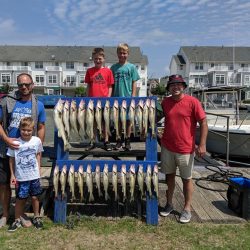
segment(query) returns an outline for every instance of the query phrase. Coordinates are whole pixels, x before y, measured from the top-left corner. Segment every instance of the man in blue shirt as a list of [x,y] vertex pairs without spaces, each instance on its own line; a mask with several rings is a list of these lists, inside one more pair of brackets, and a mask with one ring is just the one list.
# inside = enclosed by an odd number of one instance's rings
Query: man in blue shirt
[[19,126],[20,120],[24,117],[32,117],[35,122],[35,128],[34,135],[37,135],[43,143],[45,136],[45,125],[46,115],[44,106],[42,102],[38,101],[32,93],[34,86],[32,76],[26,73],[21,73],[17,78],[17,83],[18,89],[16,92],[1,99],[0,106],[0,167],[0,202],[3,207],[3,214],[0,220],[0,228],[6,225],[9,215],[9,208],[11,195],[10,182],[10,176],[9,159],[6,155],[7,146],[13,149],[19,148],[15,138],[18,138],[20,135]]

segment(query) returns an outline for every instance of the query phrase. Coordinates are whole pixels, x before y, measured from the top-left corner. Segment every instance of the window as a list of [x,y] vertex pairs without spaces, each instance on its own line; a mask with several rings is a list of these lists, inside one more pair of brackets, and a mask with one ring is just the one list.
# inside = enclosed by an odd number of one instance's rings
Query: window
[[59,66],[59,62],[53,62],[53,64],[52,62],[53,66]]
[[21,66],[28,66],[28,62],[21,62]]
[[48,95],[53,95],[54,93],[54,89],[48,89],[47,91]]
[[216,77],[216,85],[224,85],[225,83],[225,75],[221,74],[216,74],[215,79]]
[[66,81],[67,85],[71,86],[75,84],[76,79],[75,76],[71,75],[67,75],[69,76],[66,76]]
[[195,70],[203,70],[203,63],[195,63]]
[[56,84],[57,82],[57,75],[49,75],[48,78],[48,83],[51,84]]
[[215,66],[214,63],[211,63],[210,66],[213,67]]
[[199,76],[195,76],[194,80],[195,78],[195,83],[198,84],[203,83],[203,77]]
[[38,69],[43,69],[43,62],[35,62],[35,68]]
[[66,69],[74,69],[74,62],[66,62]]
[[241,66],[241,68],[246,68],[247,66],[247,64],[242,63]]
[[10,84],[11,82],[11,74],[9,73],[2,73],[1,76],[1,83],[4,84]]
[[234,66],[233,63],[229,63],[231,64],[228,64],[228,69],[230,70],[234,70]]
[[250,99],[250,91],[246,91],[245,94],[246,98],[244,99]]
[[44,75],[36,75],[35,77],[36,83],[40,85],[44,85]]
[[79,75],[79,83],[84,83],[84,79],[85,79],[84,75]]
[[141,65],[141,70],[144,71],[145,70],[145,66],[143,65]]
[[89,63],[83,63],[84,68],[85,67],[89,67]]
[[183,70],[183,65],[179,65],[179,69],[182,70]]
[[244,78],[244,85],[250,86],[250,75],[245,75]]
[[10,66],[12,64],[10,62],[6,62],[6,66]]

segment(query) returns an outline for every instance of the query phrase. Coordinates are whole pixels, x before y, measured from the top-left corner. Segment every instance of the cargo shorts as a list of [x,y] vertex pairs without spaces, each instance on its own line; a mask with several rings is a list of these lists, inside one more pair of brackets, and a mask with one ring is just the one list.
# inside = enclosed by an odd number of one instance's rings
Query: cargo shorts
[[181,178],[186,179],[191,179],[192,177],[192,173],[194,162],[194,153],[192,154],[181,154],[172,152],[168,150],[164,147],[162,145],[161,150],[161,165],[160,163],[161,168],[161,172],[167,174],[171,174],[176,173],[177,167],[179,170]]

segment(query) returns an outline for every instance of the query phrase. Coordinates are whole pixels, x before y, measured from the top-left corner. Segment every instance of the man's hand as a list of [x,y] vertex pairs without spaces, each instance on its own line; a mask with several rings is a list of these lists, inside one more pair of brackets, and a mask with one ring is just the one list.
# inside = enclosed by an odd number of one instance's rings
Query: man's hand
[[198,145],[198,146],[195,150],[196,155],[199,157],[203,157],[205,155],[206,151],[206,145]]
[[18,149],[20,144],[19,141],[18,142],[16,138],[10,138],[8,137],[5,141],[9,148],[10,147],[12,149]]

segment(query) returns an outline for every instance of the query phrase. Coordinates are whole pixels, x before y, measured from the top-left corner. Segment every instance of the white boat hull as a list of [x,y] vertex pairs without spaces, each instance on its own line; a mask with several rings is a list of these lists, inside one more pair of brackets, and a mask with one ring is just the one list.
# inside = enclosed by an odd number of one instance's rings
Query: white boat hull
[[[250,125],[244,125],[239,128],[238,129],[239,126],[230,126],[229,131],[229,156],[231,157],[250,158]],[[209,129],[207,140],[207,144],[206,144],[208,152],[222,155],[226,155],[227,142],[226,139],[227,133],[226,126],[221,126],[217,125],[217,126],[208,125]],[[197,131],[197,138],[199,141],[199,131]]]

